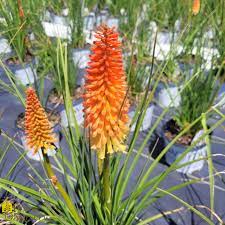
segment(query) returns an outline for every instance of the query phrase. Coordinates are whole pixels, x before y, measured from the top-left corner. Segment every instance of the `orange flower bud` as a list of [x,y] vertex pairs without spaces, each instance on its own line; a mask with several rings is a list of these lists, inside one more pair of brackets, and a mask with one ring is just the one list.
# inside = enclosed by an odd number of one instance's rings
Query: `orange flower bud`
[[21,0],[16,1],[18,2],[18,6],[19,14],[20,19],[23,20],[25,16],[24,13]]
[[51,181],[54,186],[56,186],[58,182],[58,177],[57,179],[56,175],[52,175],[54,176],[51,176]]
[[86,73],[86,77],[84,88],[85,92],[83,96],[84,100],[83,104],[85,116],[85,127],[90,128],[90,137],[91,147],[97,151],[99,158],[103,159],[107,153],[112,153],[118,151],[125,151],[126,147],[123,143],[128,132],[128,128],[127,124],[129,120],[128,115],[129,103],[127,97],[126,99],[127,86],[125,74],[123,67],[121,44],[118,38],[118,34],[114,28],[110,28],[106,25],[102,25],[98,28],[95,36],[96,40],[91,48],[92,52]]
[[50,122],[49,122],[44,110],[40,103],[36,94],[33,88],[29,87],[26,91],[26,101],[25,122],[25,126],[26,140],[28,147],[32,148],[34,150],[33,154],[37,153],[40,148],[44,149],[44,151],[49,150],[47,149],[52,149],[53,144],[56,140],[55,136],[53,134],[51,127]]
[[192,11],[193,15],[197,15],[199,13],[201,5],[200,7],[200,0],[193,0]]

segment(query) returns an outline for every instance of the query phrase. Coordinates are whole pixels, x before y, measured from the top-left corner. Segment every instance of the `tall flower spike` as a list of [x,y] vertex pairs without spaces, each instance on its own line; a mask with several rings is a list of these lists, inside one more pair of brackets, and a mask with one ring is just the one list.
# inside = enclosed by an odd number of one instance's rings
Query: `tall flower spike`
[[90,140],[92,149],[96,150],[100,159],[103,159],[107,153],[112,153],[118,151],[125,151],[126,147],[123,143],[128,132],[128,128],[127,124],[129,120],[128,115],[129,103],[126,97],[127,86],[125,74],[123,67],[121,44],[118,38],[118,34],[114,29],[104,25],[99,26],[95,35],[96,40],[91,48],[92,54],[89,56],[90,60],[86,73],[84,88],[85,92],[83,96],[84,100],[83,104],[85,116],[85,127],[88,127],[90,131]]
[[199,13],[201,5],[200,0],[193,0],[192,9],[192,11],[193,15],[197,15]]
[[50,122],[49,122],[44,110],[40,103],[36,94],[33,88],[29,87],[26,91],[26,101],[25,122],[25,126],[26,140],[28,147],[32,148],[34,150],[33,154],[37,153],[40,148],[44,149],[45,151],[53,148],[53,144],[56,140],[51,128]]

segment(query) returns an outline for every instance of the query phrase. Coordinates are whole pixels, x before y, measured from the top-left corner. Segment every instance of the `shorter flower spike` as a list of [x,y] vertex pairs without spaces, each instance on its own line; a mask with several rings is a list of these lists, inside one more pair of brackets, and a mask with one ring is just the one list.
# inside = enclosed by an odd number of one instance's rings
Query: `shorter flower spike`
[[201,5],[200,0],[193,0],[192,9],[192,11],[193,15],[197,15],[199,13]]
[[45,112],[39,101],[37,96],[33,88],[29,87],[26,91],[26,101],[25,122],[25,126],[26,140],[28,147],[34,149],[33,155],[37,153],[39,149],[43,149],[45,153],[49,149],[53,149],[54,144],[53,144],[56,140],[56,139],[51,128],[50,122],[49,122]]
[[17,0],[18,4],[19,16],[21,20],[22,21],[23,21],[25,17],[23,9],[21,0]]

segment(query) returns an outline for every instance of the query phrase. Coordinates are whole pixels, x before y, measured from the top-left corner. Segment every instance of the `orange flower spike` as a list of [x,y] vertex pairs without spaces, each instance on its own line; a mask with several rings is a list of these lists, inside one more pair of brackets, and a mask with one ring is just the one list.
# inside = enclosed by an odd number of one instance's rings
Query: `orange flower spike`
[[192,11],[193,15],[197,15],[199,13],[201,5],[200,0],[193,0],[192,9]]
[[19,16],[21,20],[23,20],[25,16],[24,13],[21,0],[18,0],[17,2],[18,4]]
[[25,126],[26,140],[28,147],[32,148],[34,150],[33,154],[37,153],[40,148],[43,148],[45,151],[49,149],[52,149],[53,144],[56,140],[55,136],[53,134],[51,127],[50,122],[49,122],[44,110],[39,101],[34,89],[30,87],[26,89],[26,100],[25,121]]
[[127,87],[125,73],[123,67],[121,44],[118,38],[118,34],[114,28],[110,28],[104,24],[98,27],[95,37],[97,39],[94,43],[91,49],[92,53],[89,57],[90,59],[89,66],[86,72],[85,83],[84,88],[85,92],[83,96],[84,100],[83,102],[85,117],[85,126],[90,129],[90,140],[92,149],[96,150],[100,159],[104,159],[105,154],[120,151],[125,151],[126,147],[123,143],[129,130],[127,124],[129,120],[128,115],[129,103],[126,97]]

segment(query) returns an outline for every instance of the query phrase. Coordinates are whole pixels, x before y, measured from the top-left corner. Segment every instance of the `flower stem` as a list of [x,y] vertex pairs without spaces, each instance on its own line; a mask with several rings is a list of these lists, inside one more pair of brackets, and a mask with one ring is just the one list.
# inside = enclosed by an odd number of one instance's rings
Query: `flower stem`
[[44,163],[44,167],[50,180],[52,181],[52,183],[55,188],[60,194],[64,200],[71,213],[71,214],[77,223],[77,224],[81,224],[82,222],[81,218],[75,206],[71,200],[69,196],[61,184],[57,179],[56,175],[55,175],[53,170],[52,169],[50,161],[48,156],[43,151]]
[[102,173],[103,177],[103,191],[104,203],[108,210],[110,211],[111,209],[111,193],[110,176],[110,163],[109,154],[106,154],[104,161],[103,169]]
[[97,157],[98,169],[98,173],[100,178],[102,176],[103,168],[104,159],[99,159],[101,158]]

